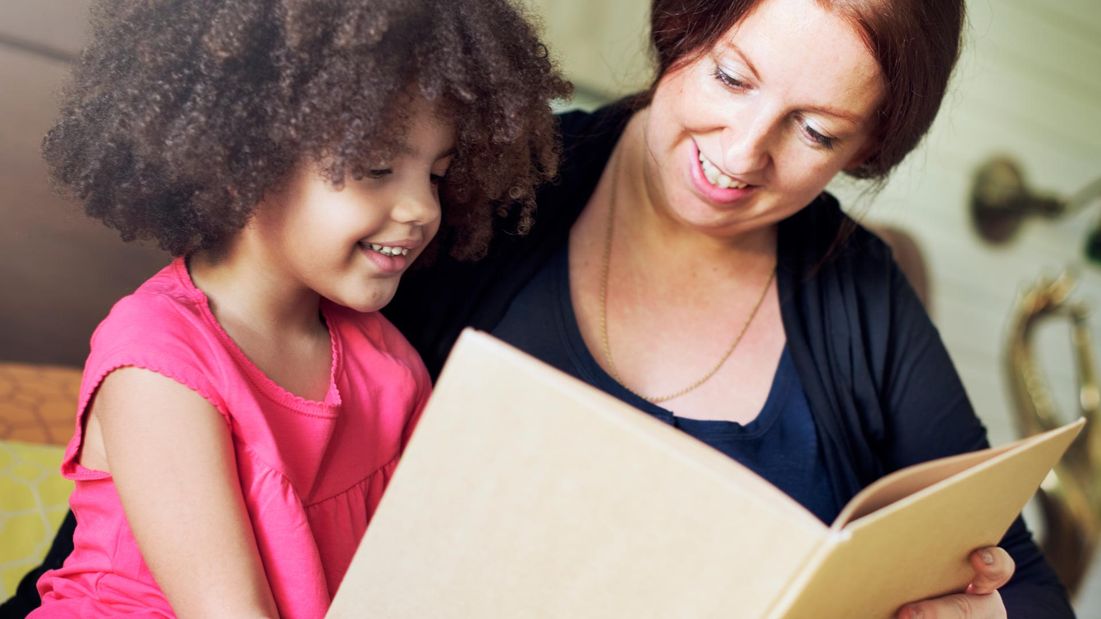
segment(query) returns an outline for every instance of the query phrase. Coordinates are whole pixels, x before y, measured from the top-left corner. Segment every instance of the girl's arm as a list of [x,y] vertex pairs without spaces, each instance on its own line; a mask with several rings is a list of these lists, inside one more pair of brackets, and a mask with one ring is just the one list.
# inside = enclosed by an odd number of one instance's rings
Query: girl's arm
[[229,429],[222,415],[200,395],[171,379],[148,370],[130,367],[112,372],[101,385],[92,408],[88,426],[97,421],[101,428],[104,454],[128,520],[145,562],[179,617],[277,617],[277,610],[258,552],[240,488]]

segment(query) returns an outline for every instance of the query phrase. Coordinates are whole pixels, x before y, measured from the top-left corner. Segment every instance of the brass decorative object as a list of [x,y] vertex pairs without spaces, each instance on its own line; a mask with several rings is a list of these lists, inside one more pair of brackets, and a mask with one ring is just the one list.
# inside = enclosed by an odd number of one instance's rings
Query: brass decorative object
[[998,156],[985,161],[976,171],[971,189],[970,204],[972,223],[979,235],[989,243],[1002,244],[1013,238],[1025,219],[1032,217],[1055,219],[1077,212],[1101,195],[1101,177],[1067,198],[1053,193],[1036,190],[1027,184],[1024,173],[1016,161],[1007,156]]
[[1004,243],[1014,236],[1025,218],[1030,216],[1057,217],[1062,214],[1065,208],[1063,201],[1051,195],[1041,195],[1027,186],[1023,172],[1013,159],[1006,157],[998,157],[985,162],[976,172],[972,187],[971,200],[972,221],[980,235],[986,240],[993,243]]
[[1055,278],[1045,277],[1026,289],[1016,306],[1011,319],[1007,359],[1007,367],[1018,431],[1026,436],[1054,428],[1062,424],[1046,380],[1036,360],[1031,341],[1035,327],[1049,318],[1069,319],[1078,377],[1078,412],[1089,421],[1082,433],[1044,483],[1037,495],[1044,518],[1043,547],[1054,568],[1072,595],[1077,591],[1101,541],[1101,428],[1101,394],[1088,323],[1088,307],[1069,298],[1077,282],[1072,274],[1064,273]]

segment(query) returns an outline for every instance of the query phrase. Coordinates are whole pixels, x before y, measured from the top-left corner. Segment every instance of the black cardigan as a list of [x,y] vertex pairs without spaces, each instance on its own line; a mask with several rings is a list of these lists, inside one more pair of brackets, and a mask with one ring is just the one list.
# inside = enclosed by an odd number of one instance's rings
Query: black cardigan
[[[883,243],[847,218],[830,195],[822,194],[812,204],[779,225],[777,282],[788,345],[809,401],[838,505],[843,505],[859,490],[886,473],[912,463],[988,446],[984,429],[972,409],[939,335]],[[491,332],[521,288],[568,238],[570,228],[591,195],[631,112],[618,104],[591,114],[578,112],[562,115],[563,161],[558,180],[539,190],[536,224],[527,236],[519,236],[500,229],[488,256],[477,263],[458,262],[441,256],[433,266],[407,273],[393,302],[384,311],[420,352],[433,376],[437,375],[459,332],[468,326]],[[1002,592],[1011,617],[1073,618],[1066,593],[1019,518],[1001,542],[1018,563],[1015,578]],[[58,566],[71,549],[72,517],[68,518],[41,570]],[[24,606],[38,604],[33,585],[38,569],[23,581],[19,594]],[[833,249],[840,232],[852,232],[840,249]]]
[[[974,413],[961,382],[932,322],[893,260],[889,248],[846,216],[831,195],[821,194],[812,204],[779,224],[777,281],[788,344],[809,401],[838,505],[845,505],[859,490],[889,472],[914,463],[988,446],[985,430]],[[525,237],[499,230],[487,258],[472,264],[442,258],[432,267],[407,274],[386,313],[420,351],[432,375],[436,376],[460,331],[468,326],[492,332],[521,288],[567,240],[570,229],[591,195],[631,112],[624,105],[614,105],[590,114],[576,111],[559,117],[563,142],[563,161],[558,180],[539,191],[536,223]],[[1074,617],[1065,591],[1019,518],[1001,542],[1018,563],[1015,578],[1002,592],[1011,617]],[[845,243],[834,242],[847,233]]]

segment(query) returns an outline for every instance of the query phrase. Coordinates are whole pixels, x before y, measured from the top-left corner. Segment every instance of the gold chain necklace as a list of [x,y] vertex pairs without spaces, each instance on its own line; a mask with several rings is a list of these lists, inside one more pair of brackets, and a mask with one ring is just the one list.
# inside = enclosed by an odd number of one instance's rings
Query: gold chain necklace
[[609,209],[602,263],[602,275],[600,291],[601,310],[600,319],[600,333],[603,350],[609,373],[618,383],[634,394],[654,404],[664,402],[686,394],[701,386],[717,373],[739,344],[762,304],[775,277],[775,268],[771,272],[765,286],[746,320],[730,345],[718,362],[703,376],[682,389],[664,396],[647,396],[628,386],[617,371],[609,343],[607,324],[607,292],[609,279],[610,261],[614,221],[614,201],[615,195],[614,188],[609,199]]

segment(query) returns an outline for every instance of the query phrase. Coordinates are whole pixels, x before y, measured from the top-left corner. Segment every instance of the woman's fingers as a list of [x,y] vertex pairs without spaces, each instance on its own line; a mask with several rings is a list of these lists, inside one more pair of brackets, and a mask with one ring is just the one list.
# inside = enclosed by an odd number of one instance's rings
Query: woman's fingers
[[973,580],[966,589],[966,593],[982,595],[992,593],[1006,584],[1011,578],[1015,569],[1015,563],[1008,553],[1002,548],[994,546],[973,551],[969,558],[975,573]]
[[965,593],[950,595],[905,605],[897,615],[897,619],[1005,619],[1007,615],[1000,595],[996,591],[1010,580],[1015,570],[1015,563],[1006,551],[999,547],[986,547],[972,552],[969,559],[975,573],[973,580],[967,587]]
[[988,595],[958,594],[946,596],[908,605],[902,608],[898,614],[896,619],[1006,619],[1007,615],[1000,595],[996,592]]

